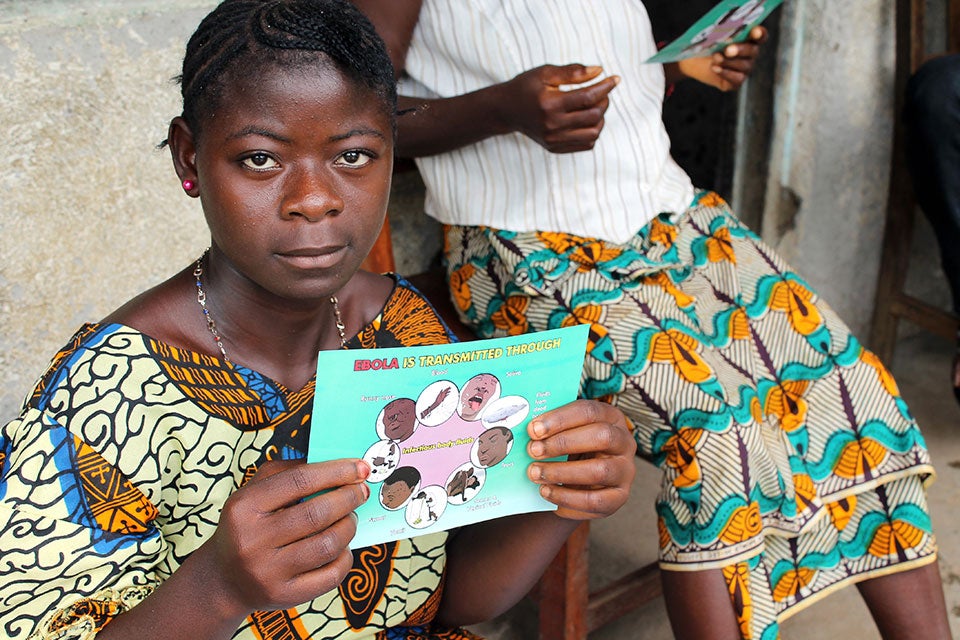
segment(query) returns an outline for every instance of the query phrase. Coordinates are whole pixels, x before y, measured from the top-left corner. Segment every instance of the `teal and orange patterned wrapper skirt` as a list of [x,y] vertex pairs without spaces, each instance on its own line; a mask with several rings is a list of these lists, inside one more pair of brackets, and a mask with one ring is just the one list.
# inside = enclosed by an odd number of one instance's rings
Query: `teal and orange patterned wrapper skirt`
[[588,323],[592,326],[582,381],[582,396],[616,404],[633,422],[640,455],[657,466],[664,474],[656,504],[661,566],[667,570],[723,569],[745,638],[777,638],[779,620],[845,584],[934,562],[937,553],[923,490],[934,475],[925,443],[889,372],[803,279],[734,216],[718,195],[703,191],[688,212],[660,215],[624,244],[551,232],[514,233],[483,227],[446,227],[445,252],[452,296],[462,318],[486,338]]

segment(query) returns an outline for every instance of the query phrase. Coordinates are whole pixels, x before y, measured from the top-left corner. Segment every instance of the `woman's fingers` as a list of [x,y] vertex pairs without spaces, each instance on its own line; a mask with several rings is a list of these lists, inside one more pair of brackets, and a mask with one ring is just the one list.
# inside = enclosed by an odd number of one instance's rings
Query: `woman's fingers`
[[565,461],[535,462],[528,467],[528,475],[531,480],[539,484],[554,484],[587,487],[608,487],[629,485],[633,478],[635,471],[632,459],[621,456],[605,456]]
[[600,423],[613,425],[627,429],[626,419],[620,410],[606,403],[592,400],[577,400],[561,407],[554,409],[535,418],[531,421],[528,431],[533,439],[540,440],[561,432],[586,425]]
[[[574,455],[604,455],[633,457],[636,446],[620,412],[612,407],[607,411],[604,404],[587,401],[579,401],[533,420],[529,428],[532,440],[528,445],[528,452],[534,459],[542,459]],[[569,409],[573,405],[581,405]]]
[[[355,530],[350,522],[354,518],[346,518],[348,527],[339,527],[344,530],[335,536],[326,534],[308,539],[291,546],[283,553],[272,555],[267,561],[266,557],[259,568],[262,575],[255,575],[247,582],[259,584],[256,609],[284,609],[313,599],[336,588],[343,580],[353,564],[353,555],[346,545]],[[333,540],[334,536],[343,540]]]
[[[242,609],[285,608],[308,600],[336,586],[349,568],[349,543],[356,531],[355,509],[367,499],[370,491],[362,480],[370,473],[367,464],[355,459],[311,464],[283,462],[266,464],[253,479],[228,498],[221,513],[216,533],[204,546],[214,557],[227,592],[233,593],[235,602],[242,603]],[[303,575],[311,577],[301,582]]]
[[361,483],[336,488],[315,496],[309,497],[298,503],[274,513],[270,519],[270,528],[283,532],[283,539],[278,541],[278,546],[293,544],[327,530],[336,523],[349,516],[369,498],[370,492],[367,484]]
[[[338,556],[327,564],[302,573],[292,578],[288,586],[288,591],[298,595],[297,603],[311,600],[338,587],[344,580],[353,566],[353,555],[349,549],[344,548]],[[348,589],[353,585],[345,585]],[[279,609],[284,607],[274,607]]]
[[369,467],[365,461],[353,459],[344,459],[320,463],[307,464],[299,461],[268,462],[242,489],[246,500],[255,505],[261,513],[272,512],[299,502],[303,499],[329,489],[359,483],[369,475]]
[[356,532],[357,521],[355,516],[351,513],[312,535],[297,540],[279,549],[276,558],[288,575],[294,576],[312,572],[337,561],[349,544]]
[[585,490],[572,487],[557,485],[542,485],[540,494],[547,500],[558,505],[557,515],[564,518],[581,520],[606,517],[614,513],[625,504],[629,496],[629,489],[625,487],[608,487],[597,489]]
[[[540,491],[544,498],[558,505],[558,516],[575,519],[595,518],[609,515],[621,507],[626,501],[635,472],[633,461],[636,445],[622,412],[607,404],[595,401],[579,400],[532,419],[528,428],[531,438],[527,451],[536,461],[527,468],[531,480],[541,485]],[[569,457],[561,461],[546,461],[558,457]]]
[[256,477],[228,498],[221,513],[218,531],[228,532],[223,541],[236,549],[227,553],[256,563],[258,554],[275,550],[321,532],[349,515],[368,498],[369,490],[359,477],[368,473],[369,467],[361,461],[351,459],[313,464],[290,464],[264,465],[264,477]]
[[532,440],[528,446],[528,451],[533,459],[543,459],[563,456],[584,455],[613,455],[632,456],[636,446],[632,437],[625,428],[605,422],[579,428],[562,431],[541,440]]

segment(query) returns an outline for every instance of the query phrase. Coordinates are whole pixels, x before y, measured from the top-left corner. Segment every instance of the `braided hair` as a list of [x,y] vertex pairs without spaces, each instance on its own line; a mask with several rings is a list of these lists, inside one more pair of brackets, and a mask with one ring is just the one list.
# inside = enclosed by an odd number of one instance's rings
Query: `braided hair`
[[380,98],[391,119],[395,118],[397,101],[393,68],[384,44],[367,18],[347,0],[223,0],[200,24],[188,42],[179,81],[183,100],[183,117],[195,135],[199,135],[202,114],[212,112],[223,93],[229,73],[236,69],[249,74],[251,69],[270,64],[316,63],[315,54],[324,54],[341,73],[371,90]]

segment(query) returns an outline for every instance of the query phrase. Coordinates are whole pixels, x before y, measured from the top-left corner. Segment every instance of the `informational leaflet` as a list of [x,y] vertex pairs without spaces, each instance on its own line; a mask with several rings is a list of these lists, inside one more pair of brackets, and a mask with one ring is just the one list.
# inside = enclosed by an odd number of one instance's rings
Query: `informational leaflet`
[[307,460],[313,462],[352,457],[366,459],[372,470],[367,480],[371,497],[357,510],[358,528],[350,548],[358,548],[520,513],[552,510],[557,507],[539,496],[539,487],[526,476],[529,463],[527,426],[531,419],[577,398],[589,326],[581,325],[534,334],[445,345],[367,350],[322,351],[318,356],[317,381]]
[[693,57],[703,57],[724,49],[727,45],[746,40],[750,31],[765,20],[768,15],[781,4],[784,0],[721,0],[681,36],[667,45],[656,54],[647,60],[648,63],[666,63]]

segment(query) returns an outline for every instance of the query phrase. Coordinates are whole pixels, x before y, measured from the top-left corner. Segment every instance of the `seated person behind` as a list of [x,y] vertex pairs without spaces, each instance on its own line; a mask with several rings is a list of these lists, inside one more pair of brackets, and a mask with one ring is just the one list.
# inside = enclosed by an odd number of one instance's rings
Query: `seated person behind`
[[446,266],[451,295],[462,320],[484,337],[530,333],[572,324],[589,324],[591,332],[580,395],[607,401],[623,410],[634,426],[639,454],[662,472],[655,508],[658,539],[637,541],[658,549],[668,615],[677,638],[777,638],[780,621],[844,585],[856,583],[884,637],[950,638],[925,487],[934,472],[923,438],[888,371],[798,273],[744,225],[717,195],[697,189],[673,159],[661,115],[666,80],[679,71],[722,89],[736,87],[750,69],[764,31],[715,55],[664,67],[644,62],[657,51],[644,3],[633,0],[354,0],[365,8],[389,43],[397,68],[406,71],[397,146],[400,157],[415,157],[426,186],[426,212],[444,224]]

